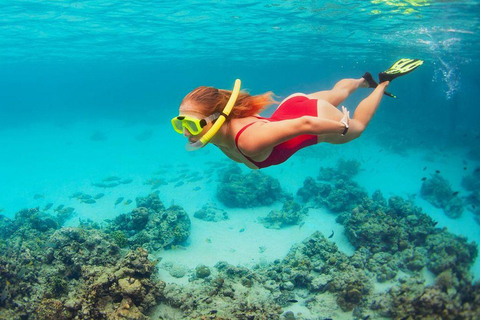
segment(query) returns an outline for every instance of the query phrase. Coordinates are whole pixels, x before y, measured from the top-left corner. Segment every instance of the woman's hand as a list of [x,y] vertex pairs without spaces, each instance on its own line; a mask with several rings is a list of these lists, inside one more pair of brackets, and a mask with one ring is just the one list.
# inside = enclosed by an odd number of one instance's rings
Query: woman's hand
[[349,119],[350,121],[349,115],[349,111],[343,106],[342,105],[342,110],[343,116],[340,122],[345,125],[345,129],[342,134],[343,135],[345,135],[347,133],[349,126]]
[[349,125],[349,112],[343,105],[342,107],[343,117],[340,121],[340,122],[345,124],[348,129]]

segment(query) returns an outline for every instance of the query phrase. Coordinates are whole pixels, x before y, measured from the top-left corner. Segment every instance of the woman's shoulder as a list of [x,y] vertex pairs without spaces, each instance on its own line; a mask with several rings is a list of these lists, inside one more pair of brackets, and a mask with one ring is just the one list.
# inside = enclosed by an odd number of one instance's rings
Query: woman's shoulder
[[232,118],[230,121],[230,126],[239,130],[244,126],[245,126],[251,123],[259,121],[263,121],[264,122],[263,118],[257,115],[255,115],[253,116],[244,117],[238,118]]
[[264,123],[269,121],[265,120],[261,117],[253,116],[247,116],[249,117],[235,118],[231,119],[230,123],[229,124],[230,131],[233,136],[236,136],[238,132],[239,132],[244,128],[250,125],[258,122],[259,123]]

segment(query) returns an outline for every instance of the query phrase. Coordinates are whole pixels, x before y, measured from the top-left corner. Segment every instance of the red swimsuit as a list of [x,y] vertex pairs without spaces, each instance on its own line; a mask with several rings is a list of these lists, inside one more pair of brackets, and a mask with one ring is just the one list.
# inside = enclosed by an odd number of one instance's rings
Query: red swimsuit
[[[310,135],[306,134],[298,136],[275,146],[268,158],[258,163],[242,153],[238,146],[238,140],[243,131],[256,122],[253,122],[243,127],[235,136],[235,143],[238,150],[242,155],[259,168],[263,168],[282,163],[292,156],[295,152],[305,147],[316,144],[318,139],[317,135]],[[308,97],[301,95],[303,96],[295,96],[283,102],[272,115],[270,118],[256,117],[259,119],[271,121],[278,121],[297,118],[304,116],[317,116],[317,99],[309,99]]]

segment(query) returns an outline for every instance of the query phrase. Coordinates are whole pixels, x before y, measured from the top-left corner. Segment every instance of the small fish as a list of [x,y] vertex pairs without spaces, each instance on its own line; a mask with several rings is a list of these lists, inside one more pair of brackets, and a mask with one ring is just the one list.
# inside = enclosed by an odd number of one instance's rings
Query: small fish
[[295,299],[290,299],[286,301],[290,303],[295,303],[299,301]]
[[92,198],[92,196],[87,194],[83,194],[77,198],[80,200],[87,200]]
[[131,179],[124,179],[119,182],[122,184],[129,184],[134,181]]
[[73,198],[77,198],[83,195],[83,193],[81,192],[76,192],[72,194],[69,198],[71,199]]
[[94,204],[97,202],[93,199],[85,199],[87,200],[82,200],[82,203],[90,204]]
[[452,196],[454,196],[458,195],[459,191],[455,191],[457,192],[453,192]]
[[426,167],[424,167],[423,170],[424,171],[428,168]]
[[106,187],[109,188],[115,187],[121,184],[119,183],[121,182],[113,182],[106,184]]
[[27,272],[27,268],[26,267],[22,267],[19,271],[17,275],[19,278],[22,278],[25,274]]
[[299,230],[305,223],[305,221],[302,221],[299,225]]
[[474,172],[476,173],[480,172],[480,167],[477,167]]
[[212,242],[210,238],[207,237],[205,240],[206,243],[211,243]]
[[116,176],[110,176],[106,178],[101,181],[108,182],[109,182],[121,180],[122,179]]
[[245,231],[245,228],[242,228],[238,231],[241,233]]
[[46,211],[50,209],[53,205],[53,203],[49,203],[44,207],[43,211]]
[[428,178],[424,177],[420,180],[423,181],[428,180],[426,179]]
[[56,212],[62,210],[64,207],[64,205],[60,205],[55,209],[53,210]]
[[121,203],[124,199],[124,197],[119,197],[115,202],[115,206]]
[[125,201],[124,204],[124,205],[128,205],[132,203],[132,200],[129,199]]
[[101,198],[104,197],[105,194],[103,193],[99,193],[97,194],[93,197],[96,201],[97,200]]
[[44,194],[35,194],[34,197],[35,200],[37,200],[41,198],[43,198],[44,200],[44,197],[45,199]]
[[467,167],[464,167],[463,170],[467,170]]
[[201,187],[198,186],[194,188],[193,187],[193,191],[197,191],[201,190]]
[[171,250],[185,250],[183,251],[187,250],[187,248],[181,245],[173,245],[173,243],[170,247]]
[[178,187],[183,185],[185,183],[182,181],[177,182],[174,186],[174,187]]
[[100,187],[102,188],[106,188],[108,187],[106,183],[92,183],[92,186]]
[[434,171],[438,174],[441,172],[438,170]]
[[8,284],[4,289],[2,293],[0,295],[0,302],[2,302],[2,303],[8,298],[9,292],[9,285],[10,285],[8,281],[7,280]]
[[41,243],[41,248],[43,249],[54,248],[54,250],[57,246],[57,244],[53,242],[49,241],[44,242],[40,241]]
[[334,235],[334,230],[332,230],[332,232],[328,237],[328,238],[332,238]]

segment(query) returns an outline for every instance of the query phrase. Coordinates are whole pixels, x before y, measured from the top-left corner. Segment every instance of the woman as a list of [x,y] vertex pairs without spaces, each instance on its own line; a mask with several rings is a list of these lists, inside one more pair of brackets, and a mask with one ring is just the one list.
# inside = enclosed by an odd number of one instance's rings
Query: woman
[[[299,149],[322,142],[337,144],[343,144],[359,137],[366,128],[377,109],[388,85],[394,78],[412,71],[422,63],[417,65],[389,76],[388,70],[380,74],[380,84],[376,83],[368,72],[362,78],[356,79],[343,79],[336,84],[332,90],[315,92],[310,94],[295,93],[283,100],[270,118],[259,117],[259,113],[275,102],[272,97],[272,92],[252,96],[244,92],[240,93],[227,120],[210,141],[232,160],[244,164],[253,169],[258,169],[283,163]],[[215,120],[224,109],[231,96],[231,91],[202,86],[187,94],[180,105],[179,116],[172,120],[176,131],[184,134],[190,143],[195,143],[210,129]],[[340,111],[337,107],[358,88],[375,87],[374,91],[357,106],[352,119],[348,111],[343,105]],[[182,122],[185,117],[204,123],[195,130]],[[416,59],[406,59],[410,61],[421,61]]]

